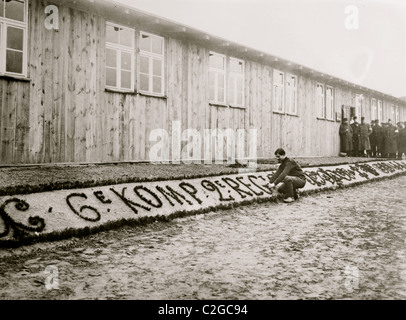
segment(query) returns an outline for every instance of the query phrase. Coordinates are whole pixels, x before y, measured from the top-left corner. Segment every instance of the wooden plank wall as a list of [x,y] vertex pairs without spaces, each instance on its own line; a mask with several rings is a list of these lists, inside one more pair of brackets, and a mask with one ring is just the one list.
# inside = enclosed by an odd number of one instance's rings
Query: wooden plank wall
[[29,162],[34,163],[67,162],[76,162],[95,161],[94,157],[98,154],[96,146],[102,145],[102,138],[96,124],[99,123],[101,101],[99,78],[103,77],[100,71],[103,64],[101,45],[105,28],[103,18],[59,6],[60,21],[59,30],[47,30],[44,26],[44,12],[45,4],[40,1],[30,1],[30,75],[31,80],[30,103],[30,127]]
[[[47,30],[44,26],[46,0],[34,0],[30,2],[29,49],[29,81],[20,81],[0,79],[0,164],[90,162],[149,160],[149,152],[154,143],[149,141],[150,132],[155,129],[164,129],[171,135],[173,121],[180,121],[182,130],[195,129],[202,135],[200,158],[204,158],[204,129],[245,129],[245,155],[248,156],[249,145],[248,131],[256,128],[258,136],[257,157],[272,158],[275,150],[283,146],[291,156],[336,156],[339,151],[338,122],[317,120],[316,99],[316,80],[298,73],[298,116],[292,116],[273,113],[273,67],[259,62],[245,60],[245,109],[209,105],[208,97],[208,60],[210,48],[175,38],[166,38],[166,72],[167,90],[165,99],[135,94],[127,94],[105,91],[105,18],[97,15],[59,6],[59,30]],[[334,85],[336,110],[341,113],[341,105],[354,105],[355,90]],[[370,95],[365,94],[363,112],[369,120],[370,114]],[[384,103],[384,120],[388,119],[390,103],[383,99]],[[406,111],[401,109],[400,115],[405,118]],[[227,156],[224,144],[223,157]]]
[[0,155],[1,163],[25,163],[29,161],[28,157],[29,129],[28,121],[29,117],[29,98],[30,86],[29,82],[15,81],[9,81],[0,79]]

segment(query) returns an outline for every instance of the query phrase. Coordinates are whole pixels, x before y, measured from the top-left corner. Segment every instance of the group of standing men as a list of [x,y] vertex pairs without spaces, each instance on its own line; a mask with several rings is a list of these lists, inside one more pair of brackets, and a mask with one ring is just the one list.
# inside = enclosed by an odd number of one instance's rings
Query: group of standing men
[[356,122],[358,117],[354,116],[350,125],[347,118],[344,118],[339,130],[341,146],[340,148],[343,155],[359,157],[358,156],[387,158],[396,159],[394,158],[401,159],[404,153],[406,156],[406,122],[398,122],[396,126],[392,124],[391,118],[387,123],[379,124],[379,120],[373,120],[371,124],[366,123],[364,117],[361,118],[361,123]]

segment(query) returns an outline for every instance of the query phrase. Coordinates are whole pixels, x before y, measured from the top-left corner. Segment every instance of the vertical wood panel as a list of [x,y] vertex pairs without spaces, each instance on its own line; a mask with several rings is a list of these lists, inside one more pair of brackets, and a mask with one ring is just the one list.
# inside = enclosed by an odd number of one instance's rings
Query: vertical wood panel
[[135,142],[136,144],[135,136],[136,132],[135,127],[136,114],[135,116],[135,101],[134,96],[131,96],[130,103],[130,104],[127,110],[128,114],[128,147],[127,160],[135,159],[136,158],[135,151]]
[[247,134],[245,136],[245,156],[249,156],[248,152],[249,148],[249,140],[248,133],[251,128],[252,128],[251,123],[251,118],[253,106],[252,105],[252,64],[250,61],[246,61],[245,66],[245,80],[244,78],[245,86],[245,103],[246,109],[244,115],[244,128]]
[[17,82],[12,82],[8,83],[6,82],[3,87],[2,97],[1,128],[1,155],[3,160],[7,163],[12,163],[14,156],[14,143],[15,137],[16,115],[17,97],[15,94],[18,89]]
[[86,73],[86,93],[87,99],[85,107],[88,108],[86,115],[86,162],[97,161],[96,150],[97,147],[96,142],[96,127],[95,123],[97,118],[96,111],[97,80],[96,76],[97,58],[97,54],[100,38],[100,34],[97,28],[97,18],[93,15],[89,17],[86,28],[86,42],[88,63]]
[[74,156],[75,152],[75,121],[76,85],[74,68],[76,67],[75,61],[77,54],[77,40],[75,36],[74,29],[76,28],[75,24],[75,20],[73,15],[74,11],[72,9],[68,9],[69,15],[69,19],[67,19],[69,24],[69,31],[68,35],[69,41],[68,45],[67,68],[67,89],[66,93],[65,106],[66,113],[65,119],[66,141],[65,158],[67,162],[74,162],[75,160]]
[[29,162],[28,154],[29,136],[29,93],[30,87],[29,83],[20,83],[18,87],[18,92],[15,92],[19,98],[16,111],[16,121],[14,146],[15,152],[14,156],[13,163],[25,163]]
[[188,107],[189,85],[189,64],[190,46],[189,44],[185,44],[184,51],[184,53],[182,57],[182,84],[183,88],[182,93],[182,111],[181,116],[179,120],[181,121],[181,130],[183,131],[188,125]]
[[185,46],[180,41],[173,39],[169,39],[168,44],[168,65],[167,69],[168,75],[168,98],[167,102],[168,114],[168,121],[167,125],[170,142],[169,156],[171,160],[173,157],[172,132],[172,126],[174,121],[182,121],[182,113],[183,99],[182,101],[184,87],[183,82],[184,68],[183,66]]
[[116,103],[118,107],[117,109],[116,120],[117,126],[116,139],[117,139],[114,143],[115,150],[114,155],[115,153],[114,160],[117,161],[122,160],[124,156],[125,140],[125,134],[126,126],[124,123],[124,116],[126,101],[126,96],[125,94],[121,94],[117,96]]
[[149,159],[149,138],[151,129],[155,120],[152,115],[154,113],[152,101],[149,97],[144,97],[144,101],[140,108],[145,107],[145,117],[144,121],[142,134],[144,142],[142,150],[142,155],[143,159]]
[[121,126],[120,122],[121,118],[122,110],[123,107],[120,100],[121,100],[121,94],[117,94],[119,95],[115,95],[114,100],[113,111],[111,121],[112,119],[112,131],[113,135],[110,144],[112,148],[112,153],[113,155],[112,160],[117,162],[120,158],[120,152],[122,141]]
[[105,100],[103,104],[102,113],[102,120],[103,126],[102,135],[103,145],[102,143],[103,155],[104,155],[103,160],[106,161],[111,161],[111,152],[109,149],[109,141],[111,140],[110,133],[111,128],[110,130],[109,114],[112,107],[111,98],[112,94],[111,94],[107,92],[103,95],[105,98]]
[[127,95],[123,95],[124,101],[122,101],[123,107],[120,121],[122,124],[122,150],[120,150],[120,160],[124,160],[125,161],[129,159],[130,145],[130,140],[129,133],[130,125],[129,123],[130,119],[131,99],[131,95],[125,96]]
[[187,94],[185,102],[186,102],[185,108],[187,117],[186,121],[186,125],[181,129],[183,130],[196,127],[197,122],[196,115],[196,107],[193,103],[193,95],[196,88],[197,77],[196,73],[197,73],[195,61],[196,57],[195,58],[196,52],[196,45],[190,44],[188,48],[188,52],[187,71],[188,69],[187,78],[187,88],[188,86]]
[[69,40],[70,19],[69,12],[66,8],[62,7],[59,12],[60,12],[60,21],[61,21],[59,33],[60,35],[59,41],[59,45],[62,49],[60,51],[58,60],[60,65],[59,68],[59,83],[58,87],[60,91],[59,106],[59,124],[58,122],[59,130],[59,139],[58,137],[59,145],[59,153],[58,157],[62,163],[67,161],[65,152],[66,148],[66,114],[67,100],[69,95],[68,80],[68,70],[69,48]]
[[264,142],[262,146],[262,152],[261,156],[267,158],[271,157],[272,153],[271,144],[272,129],[271,126],[272,122],[271,95],[272,90],[271,81],[271,76],[272,72],[270,67],[265,66],[263,78],[263,88],[262,88],[264,96],[262,107],[263,111],[264,131],[263,133],[264,137]]
[[88,61],[87,56],[87,39],[86,30],[87,20],[86,22],[87,15],[79,11],[75,16],[75,33],[74,35],[77,40],[76,45],[76,51],[77,55],[75,61],[75,71],[74,69],[76,83],[75,116],[75,138],[74,136],[75,144],[75,162],[81,162],[85,161],[86,149],[86,143],[85,139],[86,129],[86,109],[85,109],[87,97],[86,88],[86,70]]
[[96,40],[97,48],[96,62],[97,68],[97,75],[96,79],[97,83],[96,100],[97,105],[96,106],[97,110],[96,123],[97,130],[96,128],[97,161],[100,162],[106,161],[105,146],[105,138],[104,133],[106,129],[104,120],[105,114],[105,110],[107,106],[105,102],[105,94],[104,90],[105,82],[105,66],[106,62],[105,51],[106,27],[105,29],[106,22],[104,18],[98,17],[97,28],[100,38]]
[[253,113],[254,117],[253,119],[254,125],[253,123],[253,128],[257,130],[258,134],[258,138],[257,145],[258,143],[257,152],[257,156],[261,156],[262,152],[262,147],[264,143],[265,136],[263,130],[263,119],[262,115],[263,105],[263,92],[262,85],[263,87],[262,78],[262,73],[264,68],[259,63],[255,63],[255,67],[256,73],[253,91],[256,93],[253,96]]
[[42,156],[43,136],[43,102],[42,98],[43,86],[43,80],[44,76],[43,71],[43,65],[42,48],[44,47],[43,34],[43,28],[41,26],[44,20],[41,14],[43,7],[38,0],[33,4],[31,16],[31,65],[30,72],[32,79],[32,86],[30,96],[30,129],[31,127],[30,135],[31,157],[33,162],[42,162],[43,160]]
[[50,162],[54,163],[57,162],[61,162],[60,151],[61,140],[62,132],[61,134],[62,92],[62,71],[63,66],[61,56],[63,48],[61,45],[61,33],[59,30],[55,30],[52,34],[52,42],[56,45],[54,45],[51,53],[52,65],[52,69],[49,71],[52,72],[52,81],[51,85],[53,94],[51,95],[52,111],[52,115],[50,125],[50,133],[51,137],[50,148],[51,149]]
[[42,27],[43,31],[43,41],[48,45],[42,46],[42,76],[41,102],[40,101],[41,108],[39,121],[43,122],[42,126],[43,132],[43,145],[41,159],[42,157],[42,162],[48,163],[52,161],[53,146],[52,144],[53,136],[52,132],[53,128],[54,105],[53,101],[54,95],[53,86],[54,78],[56,78],[57,74],[55,74],[53,69],[55,66],[53,57],[54,51],[54,38],[53,36],[56,31],[45,29],[47,28]]

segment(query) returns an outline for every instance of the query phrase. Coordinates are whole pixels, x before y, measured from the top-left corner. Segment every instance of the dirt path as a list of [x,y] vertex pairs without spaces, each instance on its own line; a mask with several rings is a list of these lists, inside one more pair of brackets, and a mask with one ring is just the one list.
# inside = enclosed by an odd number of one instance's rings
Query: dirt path
[[[39,244],[13,250],[4,248],[0,252],[0,299],[286,299],[406,299],[406,203],[405,196],[406,176],[338,191],[312,195],[292,204],[276,204],[268,203],[174,220],[169,223],[161,223],[141,228],[126,228],[99,234],[86,238]],[[47,278],[46,268],[58,271],[59,289],[46,290]]]

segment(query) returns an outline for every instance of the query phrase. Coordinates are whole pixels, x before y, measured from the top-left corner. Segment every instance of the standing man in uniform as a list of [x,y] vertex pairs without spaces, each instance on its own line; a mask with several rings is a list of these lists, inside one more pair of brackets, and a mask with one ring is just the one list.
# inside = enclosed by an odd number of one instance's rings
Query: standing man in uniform
[[360,155],[360,126],[358,122],[357,123],[357,118],[355,115],[353,118],[353,122],[351,125],[352,130],[353,134],[353,156],[356,157]]
[[365,122],[365,117],[361,117],[360,134],[360,148],[361,156],[366,156],[370,153],[371,147],[369,137],[372,133],[372,129],[369,124]]
[[384,122],[382,124],[381,138],[382,137],[381,151],[381,156],[382,158],[386,158],[388,157],[387,150],[387,130],[388,124]]
[[303,171],[298,163],[294,160],[287,157],[284,149],[279,148],[275,151],[275,155],[280,165],[276,172],[274,173],[270,179],[270,183],[269,187],[273,188],[280,183],[282,183],[279,187],[277,191],[280,193],[284,193],[286,197],[282,200],[287,203],[290,203],[298,199],[297,190],[299,188],[303,188],[306,183],[306,179]]
[[403,123],[404,122],[399,122],[398,125],[398,132],[396,142],[397,140],[397,149],[398,153],[397,155],[397,159],[402,160],[404,153],[406,156],[406,129]]
[[339,128],[340,142],[340,149],[342,154],[348,156],[350,156],[353,148],[352,143],[352,138],[353,134],[352,133],[352,129],[348,122],[348,118],[344,118],[342,123]]
[[394,159],[396,158],[397,148],[396,141],[396,137],[398,132],[397,128],[393,125],[391,119],[388,119],[388,121],[387,125],[385,129],[385,153],[389,158]]
[[371,127],[372,131],[370,136],[369,136],[371,148],[370,155],[372,157],[377,157],[378,155],[378,149],[377,151],[378,143],[378,129],[379,131],[378,124],[378,120],[372,120],[371,123]]

